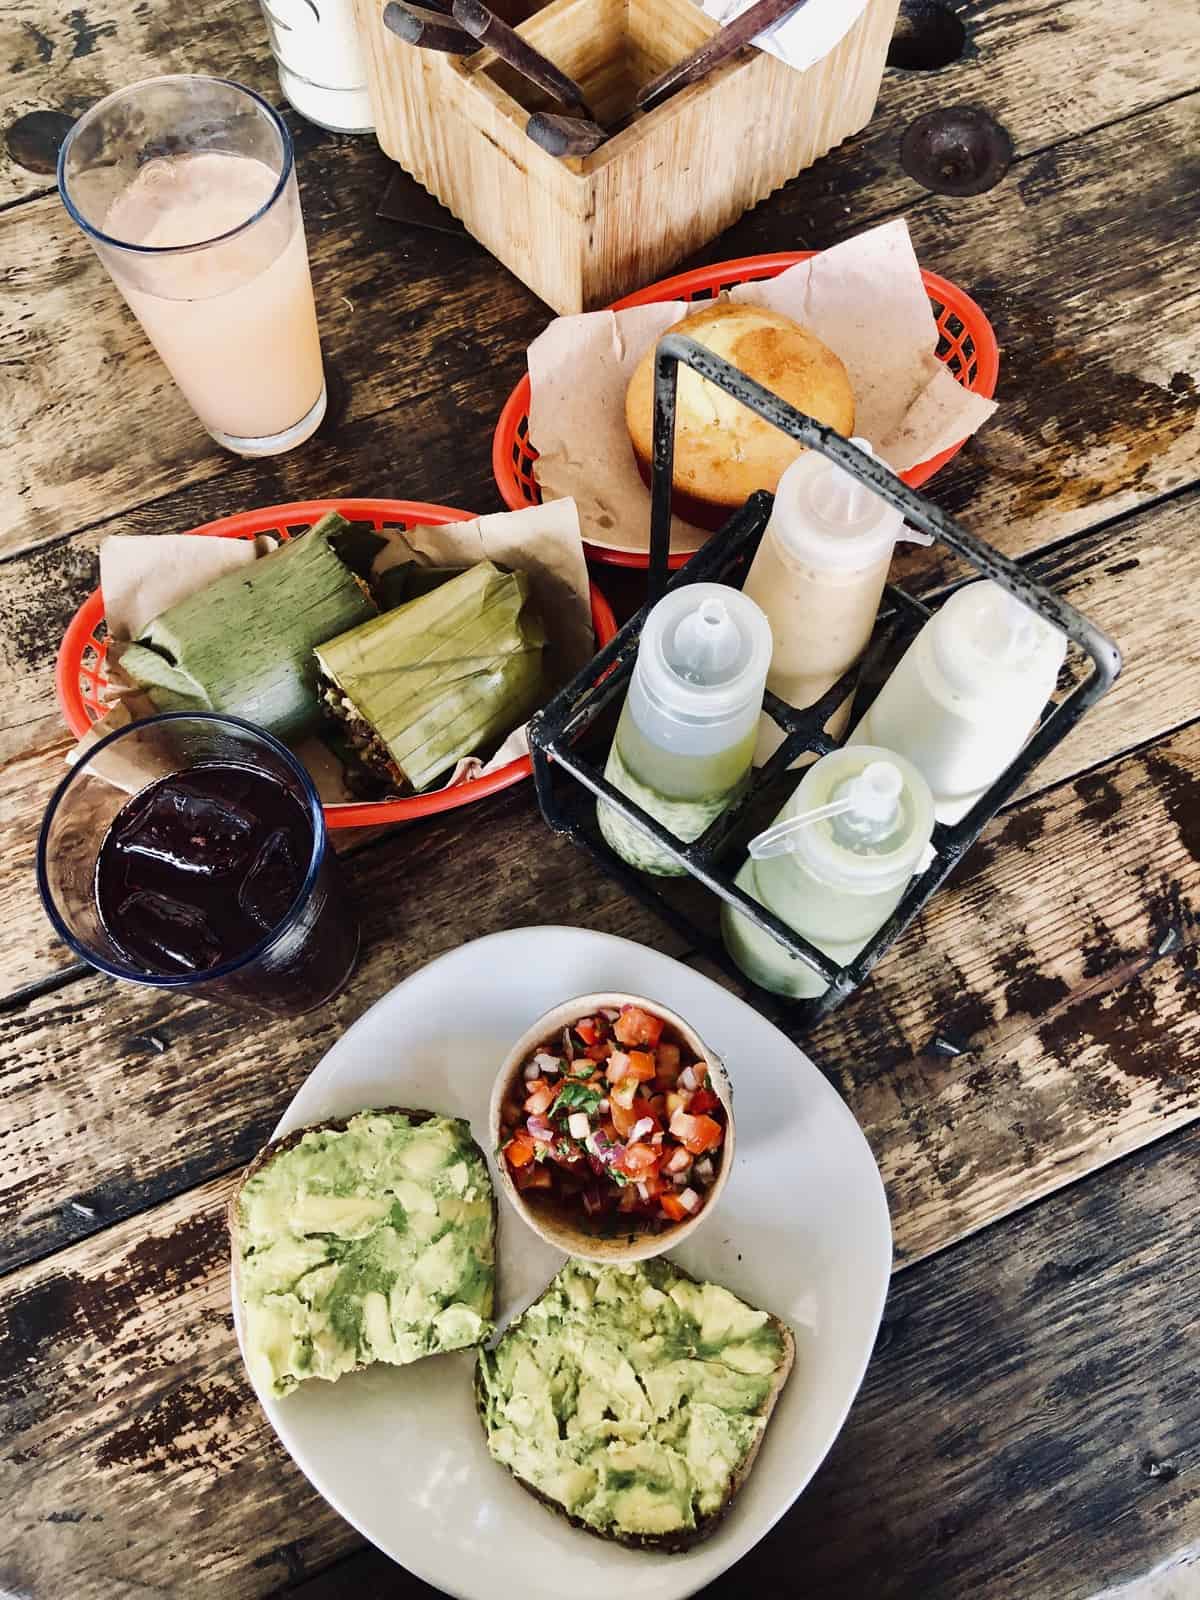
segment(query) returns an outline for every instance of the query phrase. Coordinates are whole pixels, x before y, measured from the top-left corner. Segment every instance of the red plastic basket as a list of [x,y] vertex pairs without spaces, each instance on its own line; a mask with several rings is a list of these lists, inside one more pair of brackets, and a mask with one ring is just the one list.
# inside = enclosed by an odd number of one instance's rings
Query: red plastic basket
[[[370,523],[376,528],[442,524],[473,519],[474,513],[440,505],[397,500],[365,498],[296,502],[225,517],[189,531],[198,535],[250,539],[266,533],[284,539],[307,529],[328,512],[337,511],[351,520]],[[75,613],[64,635],[56,663],[56,688],[63,716],[72,733],[80,738],[105,711],[100,695],[107,682],[104,667],[108,644],[102,592],[97,588]],[[480,800],[532,775],[531,759],[526,755],[484,776],[434,793],[400,799],[328,805],[323,809],[328,827],[335,828],[396,823],[426,817]],[[598,647],[604,647],[616,633],[616,621],[608,601],[593,583],[590,588],[591,615]]]
[[[994,395],[1000,357],[994,331],[981,309],[960,287],[924,269],[921,276],[933,307],[939,335],[937,354],[964,386],[988,399]],[[775,253],[717,263],[664,279],[612,303],[614,310],[674,299],[691,301],[708,299],[739,284],[771,278],[819,252],[801,251]],[[530,381],[527,373],[514,388],[501,412],[493,438],[493,473],[503,499],[512,510],[541,502],[541,494],[532,471],[537,454],[528,438]],[[902,474],[903,482],[916,489],[925,483],[961,449],[962,441]],[[587,546],[588,558],[614,565],[638,568],[648,567],[648,554]],[[689,554],[683,551],[669,558],[672,569],[685,565]]]

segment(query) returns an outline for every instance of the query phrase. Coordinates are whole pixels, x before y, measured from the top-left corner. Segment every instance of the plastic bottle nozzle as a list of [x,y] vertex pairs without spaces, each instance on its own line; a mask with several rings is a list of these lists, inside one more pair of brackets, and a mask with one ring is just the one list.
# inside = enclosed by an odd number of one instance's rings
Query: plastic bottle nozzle
[[741,648],[741,635],[723,600],[710,595],[693,611],[683,618],[676,629],[674,640],[674,653],[678,670],[689,681],[699,684],[711,683],[726,672],[738,658]]
[[[876,498],[872,490],[841,468],[831,463],[813,480],[810,492],[810,505],[824,520],[837,524],[853,525],[863,520],[870,512],[872,500]],[[850,441],[866,454],[873,457],[875,453],[870,443],[862,437],[855,437]]]
[[751,841],[748,852],[754,859],[764,859],[795,851],[799,834],[820,820],[838,818],[839,842],[851,846],[877,843],[891,833],[897,820],[904,783],[900,770],[889,762],[876,761],[869,764],[864,770],[841,785],[835,798],[825,805],[778,822]]

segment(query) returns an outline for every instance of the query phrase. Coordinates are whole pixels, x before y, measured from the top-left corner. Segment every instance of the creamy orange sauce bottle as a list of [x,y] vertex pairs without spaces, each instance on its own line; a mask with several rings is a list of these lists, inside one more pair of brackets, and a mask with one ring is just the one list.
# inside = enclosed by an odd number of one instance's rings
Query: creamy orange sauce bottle
[[[805,709],[821,697],[864,651],[874,627],[895,544],[904,524],[901,514],[818,453],[810,450],[798,458],[780,479],[771,517],[743,590],[765,612],[775,644],[766,686],[794,709]],[[766,714],[760,721],[754,764],[762,765],[783,740],[780,729]],[[843,731],[850,701],[826,725],[834,735]],[[864,439],[853,440],[860,449],[872,451]]]

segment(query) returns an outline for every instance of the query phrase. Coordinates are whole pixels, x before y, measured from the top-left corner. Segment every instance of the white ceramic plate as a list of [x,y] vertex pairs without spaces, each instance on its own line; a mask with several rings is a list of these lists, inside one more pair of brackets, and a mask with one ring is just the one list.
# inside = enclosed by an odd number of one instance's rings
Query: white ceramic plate
[[[631,1591],[641,1600],[682,1600],[729,1568],[769,1530],[803,1489],[831,1446],[860,1384],[875,1340],[890,1277],[891,1235],[882,1183],[868,1145],[840,1097],[802,1052],[753,1009],[673,959],[623,939],[567,927],[535,927],[491,935],[445,955],[392,990],[345,1033],[298,1092],[273,1135],[372,1106],[403,1105],[465,1116],[486,1150],[488,1093],[507,1049],[539,1014],[572,995],[609,989],[655,997],[687,1018],[729,1065],[737,1124],[736,1162],[719,1208],[674,1255],[689,1272],[720,1283],[786,1320],[796,1332],[797,1358],[749,1482],[715,1535],[686,1554],[666,1556],[630,1551],[572,1528],[540,1505],[488,1456],[473,1401],[471,1353],[435,1357],[405,1368],[373,1367],[330,1384],[312,1381],[281,1401],[259,1397],[280,1439],[317,1490],[368,1539],[424,1580],[463,1600],[490,1600],[509,1592],[526,1600],[606,1600]],[[531,1232],[500,1198],[498,1319],[505,1320],[539,1294],[564,1258]]]

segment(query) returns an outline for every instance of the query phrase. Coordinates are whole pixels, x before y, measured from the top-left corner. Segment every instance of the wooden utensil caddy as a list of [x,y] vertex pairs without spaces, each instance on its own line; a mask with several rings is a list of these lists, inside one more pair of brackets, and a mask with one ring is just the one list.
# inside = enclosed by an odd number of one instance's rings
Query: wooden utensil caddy
[[[533,143],[524,131],[531,112],[560,109],[485,48],[462,58],[415,47],[396,38],[382,23],[383,0],[356,0],[379,142],[385,151],[443,203],[505,265],[561,315],[594,309],[660,274],[867,123],[874,109],[900,0],[870,0],[856,23],[828,55],[802,74],[753,47],[744,49],[709,76],[634,119],[589,156],[555,158]],[[631,112],[637,90],[719,31],[693,0],[552,0],[517,25],[519,33],[579,83],[596,118],[608,127]]]

